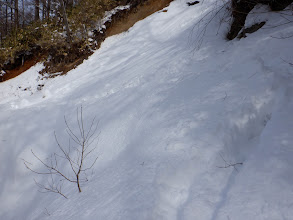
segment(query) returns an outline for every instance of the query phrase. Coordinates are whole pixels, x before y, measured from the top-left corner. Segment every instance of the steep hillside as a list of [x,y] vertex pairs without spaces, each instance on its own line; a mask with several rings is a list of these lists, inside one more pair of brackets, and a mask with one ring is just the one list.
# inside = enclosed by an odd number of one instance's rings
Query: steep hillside
[[[0,41],[0,82],[2,82],[18,76],[38,62],[42,62],[45,68],[39,74],[47,73],[46,77],[53,77],[57,75],[65,74],[79,65],[92,54],[94,50],[98,49],[103,41],[108,37],[126,31],[137,22],[158,11],[169,5],[172,0],[161,0],[157,1],[153,0],[101,0],[97,1],[87,0],[83,0],[73,7],[67,9],[68,21],[66,20],[68,25],[69,33],[65,30],[67,26],[60,22],[65,16],[57,18],[46,19],[39,22],[34,22],[23,28],[14,31],[3,40]],[[50,14],[61,14],[58,11]]]
[[[37,72],[45,68],[41,62],[18,77],[0,84],[0,219],[11,220],[38,220],[42,219],[63,220],[90,220],[94,219],[121,220],[196,219],[205,220],[242,220],[253,219],[257,220],[292,219],[293,189],[293,120],[291,116],[293,109],[293,72],[292,63],[293,53],[292,36],[292,8],[281,13],[269,12],[267,7],[259,6],[247,17],[247,26],[266,20],[264,27],[244,38],[226,42],[225,37],[229,28],[229,18],[224,1],[206,0],[188,7],[186,0],[175,0],[169,6],[137,23],[126,32],[107,38],[98,50],[84,62],[66,75],[50,79],[40,79]],[[24,161],[33,169],[42,172],[46,170],[31,151],[44,161],[55,153],[61,154],[58,144],[68,146],[67,123],[72,131],[78,133],[80,129],[75,112],[82,106],[85,131],[89,128],[94,116],[99,122],[93,145],[97,147],[89,156],[88,167],[98,155],[96,163],[87,173],[87,181],[82,184],[82,193],[78,192],[76,185],[62,180],[62,192],[68,199],[54,193],[39,193],[34,180],[45,186],[52,181],[50,175],[38,175],[25,168]],[[70,176],[71,165],[61,160],[57,166]],[[58,140],[56,144],[54,131]]]

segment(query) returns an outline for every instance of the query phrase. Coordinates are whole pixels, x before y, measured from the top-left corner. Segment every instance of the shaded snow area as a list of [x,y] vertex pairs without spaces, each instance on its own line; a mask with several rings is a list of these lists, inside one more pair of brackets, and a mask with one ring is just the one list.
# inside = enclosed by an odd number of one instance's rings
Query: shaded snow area
[[[278,13],[268,12],[268,7],[257,7],[248,18],[247,25],[266,20],[265,27],[252,34],[247,34],[247,38],[225,41],[225,35],[229,28],[229,18],[225,7],[220,11],[223,1],[206,0],[189,8],[184,0],[176,0],[167,7],[168,12],[158,12],[139,22],[127,32],[108,38],[96,52],[81,65],[64,76],[59,76],[53,79],[41,80],[37,73],[42,68],[42,64],[37,65],[18,77],[0,84],[0,219],[7,220],[91,220],[96,219],[119,220],[248,220],[293,220],[293,67],[293,49],[292,38],[293,30],[291,9]],[[82,192],[78,193],[76,185],[65,181],[62,189],[69,199],[53,193],[40,193],[34,181],[44,184],[50,180],[50,176],[34,174],[24,167],[23,160],[29,162],[33,169],[42,171],[42,164],[32,155],[31,150],[44,160],[54,153],[61,153],[53,135],[55,131],[60,143],[66,146],[68,141],[64,116],[73,131],[77,131],[76,111],[82,104],[84,122],[87,128],[94,117],[98,120],[98,137],[93,144],[98,147],[88,158],[99,157],[92,169],[87,171],[88,182],[82,184]],[[70,164],[58,164],[70,175]]]

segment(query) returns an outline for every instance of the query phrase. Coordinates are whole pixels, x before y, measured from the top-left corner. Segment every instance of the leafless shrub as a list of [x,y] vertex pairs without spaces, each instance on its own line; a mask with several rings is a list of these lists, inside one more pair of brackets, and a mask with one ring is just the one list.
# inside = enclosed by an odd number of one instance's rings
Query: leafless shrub
[[[24,160],[25,167],[34,173],[41,175],[48,175],[49,177],[46,184],[39,183],[35,180],[36,185],[40,188],[40,192],[49,192],[56,193],[66,198],[68,197],[62,193],[62,188],[64,181],[76,184],[79,193],[81,190],[81,184],[88,181],[86,171],[92,169],[98,158],[96,155],[93,160],[89,157],[94,151],[97,147],[92,147],[93,142],[95,141],[98,136],[96,133],[98,125],[94,117],[88,129],[85,128],[83,116],[82,108],[81,106],[80,111],[77,108],[77,118],[78,132],[74,132],[64,116],[64,120],[66,125],[66,131],[69,139],[67,147],[64,147],[59,141],[55,131],[54,134],[55,140],[61,153],[54,153],[47,159],[42,159],[31,150],[34,157],[41,163],[43,167],[46,171],[45,172],[32,169],[32,164]],[[70,166],[70,171],[66,170],[66,166],[63,164],[65,161],[65,164]]]
[[[190,33],[189,39],[195,38],[195,45],[194,50],[198,50],[201,46],[206,35],[206,32],[208,28],[212,21],[216,19],[218,22],[219,20],[219,26],[217,31],[217,35],[221,26],[228,19],[230,19],[229,12],[230,11],[228,2],[223,1],[219,0],[215,2],[215,3],[212,10],[211,10],[202,17],[193,27]],[[227,11],[223,13],[223,15],[220,13],[223,11]],[[195,37],[192,33],[196,33]],[[197,31],[196,32],[193,30],[197,29]]]

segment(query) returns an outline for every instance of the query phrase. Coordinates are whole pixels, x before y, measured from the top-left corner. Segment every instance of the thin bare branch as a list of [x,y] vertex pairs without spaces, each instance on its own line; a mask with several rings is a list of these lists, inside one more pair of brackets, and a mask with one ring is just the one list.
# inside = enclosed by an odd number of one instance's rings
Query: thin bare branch
[[84,141],[85,139],[85,135],[84,134],[85,132],[83,118],[83,110],[81,105],[81,107],[80,110],[81,108],[80,113],[80,117],[82,129],[82,137]]
[[98,156],[97,156],[91,166],[85,169],[84,169],[80,171],[85,171],[91,169],[94,165],[96,162],[98,158]]
[[236,166],[239,165],[243,165],[243,163],[242,162],[236,163],[231,163],[226,161],[222,154],[220,154],[220,155],[222,159],[225,163],[225,165],[223,166],[216,166],[219,168],[226,168],[233,167],[237,172],[238,170]]
[[77,121],[80,134],[81,138],[82,137],[82,133],[81,122],[79,118],[79,112],[77,108],[77,120],[76,118]]
[[47,168],[50,170],[56,171],[54,172],[57,174],[58,174],[68,181],[71,182],[77,182],[75,181],[70,179],[65,175],[58,170],[54,167],[51,166],[42,161],[39,157],[35,155],[33,151],[31,149],[32,154]]
[[293,37],[293,33],[292,35],[285,36],[283,37],[279,37],[271,36],[272,38],[277,39],[287,39]]
[[284,62],[292,66],[293,66],[293,63],[292,63],[281,58],[283,61]]
[[222,10],[228,6],[228,3],[224,3],[220,5],[221,6],[216,5],[213,10],[212,10],[207,13],[193,26],[190,37],[191,37],[193,32],[196,27],[199,27],[200,24],[204,22],[205,22],[204,26],[205,27],[201,28],[196,37],[197,45],[194,49],[194,51],[200,48],[203,42],[207,29],[209,25],[214,19]]
[[62,193],[61,188],[62,190],[61,185],[59,188],[52,185],[51,185],[48,187],[47,187],[44,185],[39,183],[34,179],[35,184],[41,189],[45,191],[40,191],[38,192],[45,193],[49,193],[47,192],[55,193],[59,194],[65,198],[68,199],[68,197],[67,197]]
[[232,164],[228,164],[224,166],[216,166],[219,168],[223,168],[234,167],[234,169],[236,165],[243,165],[243,163],[234,163]]
[[73,131],[71,129],[67,122],[66,118],[64,115],[64,119],[67,129],[68,129],[67,132],[68,134],[72,139],[73,140],[79,145],[81,145],[81,141],[80,140],[77,136],[78,135],[75,135]]

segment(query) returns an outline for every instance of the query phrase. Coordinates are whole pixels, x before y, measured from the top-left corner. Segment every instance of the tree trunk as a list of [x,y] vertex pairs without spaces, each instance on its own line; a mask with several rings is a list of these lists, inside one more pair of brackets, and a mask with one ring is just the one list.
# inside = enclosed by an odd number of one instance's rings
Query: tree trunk
[[235,38],[238,34],[240,30],[244,27],[246,18],[248,14],[254,7],[257,3],[257,0],[242,0],[238,1],[236,0],[232,0],[232,13],[233,21],[229,32],[227,36],[228,39],[231,40]]
[[35,21],[39,21],[40,20],[39,13],[40,0],[35,0]]
[[13,9],[12,4],[13,6],[13,0],[11,0],[10,5],[11,9],[10,7],[10,22],[11,20],[10,27],[10,31],[13,30],[13,23],[14,25],[13,18]]
[[46,18],[46,0],[42,0],[42,20],[45,20]]
[[67,38],[68,43],[72,42],[71,33],[69,27],[67,16],[64,3],[64,0],[59,0],[61,7],[63,19],[66,30]]
[[67,9],[71,9],[73,6],[73,0],[67,0],[66,3],[66,7]]
[[231,0],[232,9],[232,13],[233,21],[229,32],[226,37],[230,40],[234,39],[238,34],[240,30],[244,27],[246,18],[249,13],[254,7],[257,4],[265,4],[270,6],[273,11],[279,11],[284,9],[293,2],[293,0]]
[[0,46],[2,46],[2,40],[4,32],[4,19],[2,9],[2,2],[0,2],[0,25],[1,23],[0,30]]
[[14,7],[15,7],[14,12],[14,24],[16,29],[20,28],[19,27],[19,13],[18,4],[18,0],[14,0],[14,4],[15,2]]
[[81,189],[79,179],[79,175],[76,176],[77,180],[77,185],[79,193],[82,192]]
[[24,0],[22,0],[22,28],[24,28],[25,24],[25,15],[24,4]]
[[49,21],[50,17],[51,3],[51,0],[48,0],[47,3],[47,18]]
[[8,33],[8,5],[7,7],[8,0],[6,0],[5,15],[5,35],[9,34]]

